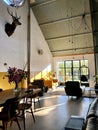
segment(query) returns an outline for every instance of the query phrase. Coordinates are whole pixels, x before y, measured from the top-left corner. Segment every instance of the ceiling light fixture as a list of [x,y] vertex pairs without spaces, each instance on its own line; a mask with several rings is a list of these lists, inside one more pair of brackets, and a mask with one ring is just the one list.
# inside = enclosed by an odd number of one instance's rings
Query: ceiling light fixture
[[23,5],[25,1],[26,0],[2,0],[8,5],[14,7],[19,7]]

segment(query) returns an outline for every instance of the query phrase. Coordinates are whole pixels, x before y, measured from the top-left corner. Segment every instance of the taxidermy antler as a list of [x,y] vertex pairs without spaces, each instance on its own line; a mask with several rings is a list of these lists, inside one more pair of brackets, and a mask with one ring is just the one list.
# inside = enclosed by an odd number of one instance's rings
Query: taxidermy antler
[[22,17],[17,17],[17,12],[15,12],[15,16],[14,16],[12,11],[11,13],[7,7],[7,10],[8,14],[12,17],[12,21],[13,20],[11,24],[10,23],[6,23],[5,26],[5,31],[8,36],[11,36],[14,32],[17,25],[21,25],[21,22],[20,24],[19,19]]

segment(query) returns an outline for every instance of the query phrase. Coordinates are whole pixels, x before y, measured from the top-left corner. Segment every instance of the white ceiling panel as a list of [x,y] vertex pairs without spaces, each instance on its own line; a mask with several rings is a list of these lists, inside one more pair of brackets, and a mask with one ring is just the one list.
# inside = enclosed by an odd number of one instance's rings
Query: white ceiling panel
[[32,10],[38,22],[43,34],[53,56],[69,55],[73,54],[73,51],[75,54],[92,53],[93,53],[93,41],[91,23],[91,18],[90,11],[89,0],[36,0],[34,4],[31,5]]

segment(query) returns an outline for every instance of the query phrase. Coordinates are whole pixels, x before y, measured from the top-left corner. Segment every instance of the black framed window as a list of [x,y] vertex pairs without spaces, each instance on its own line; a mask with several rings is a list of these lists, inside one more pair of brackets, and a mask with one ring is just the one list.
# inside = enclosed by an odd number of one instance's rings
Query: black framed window
[[88,60],[69,60],[65,61],[62,61],[57,63],[58,69],[57,68],[57,73],[58,81],[61,82],[65,82],[69,80],[77,81],[81,81],[80,80],[81,75],[87,75],[85,76],[89,77],[89,71],[88,64]]

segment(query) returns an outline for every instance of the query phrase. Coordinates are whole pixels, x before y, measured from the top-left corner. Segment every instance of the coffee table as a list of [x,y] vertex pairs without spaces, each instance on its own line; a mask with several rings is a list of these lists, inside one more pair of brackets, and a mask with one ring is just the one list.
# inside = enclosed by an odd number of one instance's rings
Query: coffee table
[[85,121],[83,117],[79,116],[76,116],[72,115],[69,119],[65,127],[65,130],[82,130],[84,125],[84,121]]

